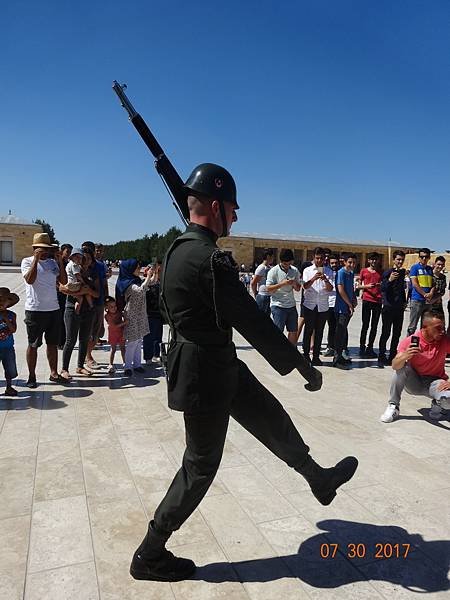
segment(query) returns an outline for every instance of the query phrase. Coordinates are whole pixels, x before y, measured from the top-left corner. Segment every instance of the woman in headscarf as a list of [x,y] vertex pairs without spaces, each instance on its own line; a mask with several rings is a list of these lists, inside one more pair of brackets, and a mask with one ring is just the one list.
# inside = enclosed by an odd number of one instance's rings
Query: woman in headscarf
[[146,292],[150,284],[151,275],[150,271],[143,283],[140,277],[140,263],[135,259],[121,260],[118,279],[116,285],[116,301],[119,308],[123,307],[125,320],[124,335],[126,341],[125,360],[125,375],[130,376],[135,372],[142,373],[145,371],[141,364],[141,352],[142,340],[145,335],[149,333],[149,329],[146,308]]

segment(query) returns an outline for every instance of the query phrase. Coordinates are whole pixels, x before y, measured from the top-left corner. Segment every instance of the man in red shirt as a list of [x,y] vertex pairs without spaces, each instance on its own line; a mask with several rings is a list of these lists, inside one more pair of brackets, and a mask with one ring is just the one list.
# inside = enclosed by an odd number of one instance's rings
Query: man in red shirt
[[[379,255],[376,251],[368,255],[369,268],[363,268],[360,273],[358,289],[363,290],[362,299],[362,325],[360,337],[360,349],[359,353],[360,357],[369,358],[377,358],[377,354],[373,351],[373,346],[377,332],[378,323],[380,318],[382,305],[381,283],[382,279],[382,272],[379,266]],[[367,348],[366,345],[366,340],[369,324],[371,324]]]
[[450,331],[445,334],[444,316],[441,312],[429,310],[423,313],[422,328],[413,336],[409,336],[400,342],[397,354],[391,363],[394,373],[391,385],[389,402],[385,411],[381,417],[381,421],[387,423],[394,421],[399,417],[399,410],[401,394],[404,388],[409,393],[415,395],[423,395],[432,399],[429,416],[436,421],[445,416],[445,410],[450,409],[450,382],[445,371],[445,362],[446,356],[450,351]]

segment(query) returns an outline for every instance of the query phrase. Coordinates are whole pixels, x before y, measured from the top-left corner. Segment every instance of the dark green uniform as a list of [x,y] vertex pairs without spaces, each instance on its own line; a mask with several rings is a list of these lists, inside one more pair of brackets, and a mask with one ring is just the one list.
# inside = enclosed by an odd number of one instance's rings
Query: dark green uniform
[[282,376],[297,368],[305,377],[320,387],[321,374],[312,368],[266,315],[261,312],[240,281],[233,260],[216,246],[217,236],[207,228],[197,225],[190,225],[184,234],[177,239],[169,250],[164,262],[161,281],[162,298],[162,311],[171,327],[172,339],[169,345],[167,366],[169,406],[173,409],[183,411],[186,431],[186,448],[182,465],[155,514],[154,521],[156,530],[169,533],[178,529],[197,507],[211,485],[221,460],[230,415],[282,460],[295,469],[299,469],[306,461],[309,450],[278,400],[257,380],[242,361],[238,359],[232,337],[233,326]]

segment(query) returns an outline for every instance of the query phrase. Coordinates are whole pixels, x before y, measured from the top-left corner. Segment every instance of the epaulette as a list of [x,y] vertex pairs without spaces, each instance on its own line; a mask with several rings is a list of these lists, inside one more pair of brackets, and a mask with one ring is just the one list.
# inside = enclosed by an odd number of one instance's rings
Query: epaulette
[[226,271],[235,273],[239,273],[239,266],[235,261],[230,253],[217,249],[211,256],[211,263],[213,267],[223,271]]

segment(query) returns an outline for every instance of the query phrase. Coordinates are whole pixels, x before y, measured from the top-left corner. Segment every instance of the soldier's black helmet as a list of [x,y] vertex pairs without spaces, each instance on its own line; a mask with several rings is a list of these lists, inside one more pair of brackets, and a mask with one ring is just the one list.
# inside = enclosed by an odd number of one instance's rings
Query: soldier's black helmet
[[230,173],[224,168],[218,165],[211,163],[202,163],[193,169],[184,186],[187,191],[191,191],[207,197],[211,197],[223,202],[230,202],[236,205],[238,209],[237,198],[236,185],[234,180]]

